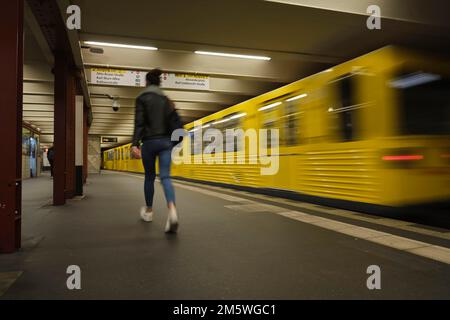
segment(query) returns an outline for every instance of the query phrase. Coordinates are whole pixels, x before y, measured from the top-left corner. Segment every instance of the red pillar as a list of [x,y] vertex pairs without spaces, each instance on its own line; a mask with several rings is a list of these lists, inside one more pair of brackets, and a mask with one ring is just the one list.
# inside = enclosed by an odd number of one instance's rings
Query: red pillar
[[0,37],[2,44],[0,52],[0,66],[2,73],[0,80],[1,93],[0,98],[0,135],[1,139],[0,176],[0,252],[7,253],[19,249],[21,244],[21,195],[22,127],[22,105],[23,83],[23,0],[9,0],[2,3],[0,13]]
[[71,65],[66,53],[62,52],[55,52],[55,64],[54,117],[54,149],[55,149],[53,201],[55,205],[61,205],[65,204],[65,200],[74,196],[75,192],[75,92],[75,79]]

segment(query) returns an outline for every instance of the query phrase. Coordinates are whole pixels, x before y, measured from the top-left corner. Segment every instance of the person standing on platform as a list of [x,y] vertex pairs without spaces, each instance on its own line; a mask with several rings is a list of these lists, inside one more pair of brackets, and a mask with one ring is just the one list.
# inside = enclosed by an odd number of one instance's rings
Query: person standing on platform
[[47,154],[47,158],[49,162],[50,165],[51,177],[53,177],[54,163],[54,147],[52,146],[48,149]]
[[[154,182],[156,175],[156,170],[155,165],[157,156],[159,159],[159,174],[167,203],[168,209],[168,215],[165,228],[165,232],[176,232],[178,228],[178,218],[175,203],[175,195],[170,176],[171,156],[173,145],[171,137],[173,126],[173,121],[178,122],[179,118],[173,103],[163,92],[160,87],[162,71],[158,69],[153,69],[146,76],[146,89],[136,98],[135,120],[134,133],[131,152],[135,158],[142,158],[145,174],[144,190],[146,203],[146,207],[141,207],[140,216],[144,221],[149,222],[153,220],[153,210]],[[140,143],[142,140],[142,147],[140,150]]]

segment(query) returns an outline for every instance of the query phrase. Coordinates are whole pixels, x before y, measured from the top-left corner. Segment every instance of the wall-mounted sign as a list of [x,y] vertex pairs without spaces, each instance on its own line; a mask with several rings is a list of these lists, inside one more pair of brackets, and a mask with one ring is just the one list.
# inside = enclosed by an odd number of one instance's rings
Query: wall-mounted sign
[[210,90],[209,81],[209,76],[201,75],[190,74],[172,73],[163,73],[161,77],[162,81],[161,83],[161,87],[166,88],[176,89],[197,90]]
[[116,137],[102,137],[101,140],[102,143],[116,143],[118,142],[118,138]]
[[145,87],[145,77],[146,73],[139,71],[131,71],[115,69],[107,69],[91,68],[91,83],[96,84],[118,86],[128,86]]
[[[91,68],[91,83],[95,84],[117,86],[122,86],[145,87],[145,79],[147,72],[139,71],[114,69],[96,68]],[[169,89],[200,90],[210,90],[210,85],[209,76],[204,75],[177,73],[163,73],[161,77],[161,87]]]

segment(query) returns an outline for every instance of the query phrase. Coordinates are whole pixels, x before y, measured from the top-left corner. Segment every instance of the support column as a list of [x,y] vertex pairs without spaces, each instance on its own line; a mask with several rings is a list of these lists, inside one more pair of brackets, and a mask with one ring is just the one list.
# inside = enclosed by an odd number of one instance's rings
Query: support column
[[0,159],[0,252],[5,253],[13,252],[21,247],[21,184],[22,136],[22,105],[23,83],[23,0],[11,0],[3,2],[0,12],[0,38],[3,46],[0,52],[0,65],[2,72],[0,83],[2,90],[0,97],[0,136],[2,140],[2,153]]
[[54,205],[64,205],[66,199],[71,198],[75,195],[75,78],[72,72],[70,61],[67,58],[67,54],[63,52],[55,52],[55,65],[54,116],[54,144],[55,154],[53,188],[54,201]]
[[85,107],[82,109],[84,110],[83,115],[83,183],[87,183],[88,171],[88,129],[89,131],[88,122],[88,116],[89,110]]
[[53,193],[53,205],[65,205],[65,186],[66,180],[65,176],[66,166],[66,117],[67,88],[67,79],[69,72],[69,68],[67,56],[64,52],[65,51],[55,52],[55,64],[54,71],[55,75],[54,88],[54,151],[55,155],[54,164]]
[[76,81],[74,74],[74,70],[70,69],[66,79],[67,86],[66,88],[67,92],[66,99],[67,97],[66,106],[66,171],[66,176],[65,193],[66,199],[72,199],[75,195],[76,184],[75,147],[75,115]]
[[84,118],[83,114],[84,109],[83,104],[84,100],[83,96],[76,96],[75,124],[75,155],[76,177],[76,189],[75,196],[83,196],[83,158],[84,160],[83,153],[84,145],[83,141],[84,135]]

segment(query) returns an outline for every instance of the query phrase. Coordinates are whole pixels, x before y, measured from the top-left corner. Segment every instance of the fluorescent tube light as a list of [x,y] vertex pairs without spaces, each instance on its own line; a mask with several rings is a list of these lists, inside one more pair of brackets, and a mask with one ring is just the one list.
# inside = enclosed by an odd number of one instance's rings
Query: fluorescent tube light
[[158,50],[158,48],[154,47],[147,46],[131,45],[123,44],[109,43],[105,42],[89,41],[85,41],[84,43],[91,45],[105,46],[110,47],[127,48],[132,49],[151,50]]
[[277,103],[270,104],[262,107],[258,109],[258,111],[262,111],[272,108],[276,107],[282,104],[282,102],[275,102]]
[[235,58],[249,59],[258,60],[262,60],[269,61],[272,59],[269,57],[261,56],[247,55],[239,54],[221,53],[217,52],[201,51],[195,51],[196,54],[207,55],[217,56]]
[[401,78],[396,79],[390,82],[389,85],[394,88],[398,88],[402,89],[420,85],[441,79],[442,78],[438,75],[427,73],[414,73]]
[[306,94],[302,94],[288,99],[285,101],[290,102],[306,97],[308,95]]
[[233,115],[232,117],[228,118],[230,120],[239,118],[243,117],[247,115],[247,113],[241,113],[239,114]]
[[231,120],[236,119],[243,117],[247,115],[247,113],[240,113],[235,115],[234,115],[230,117],[226,118],[213,122],[213,125],[222,123],[227,122]]
[[224,119],[220,120],[213,122],[213,126],[214,125],[222,123],[229,121],[229,119]]

